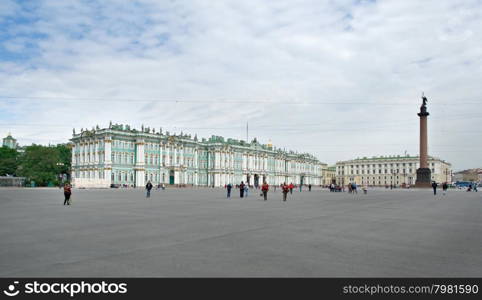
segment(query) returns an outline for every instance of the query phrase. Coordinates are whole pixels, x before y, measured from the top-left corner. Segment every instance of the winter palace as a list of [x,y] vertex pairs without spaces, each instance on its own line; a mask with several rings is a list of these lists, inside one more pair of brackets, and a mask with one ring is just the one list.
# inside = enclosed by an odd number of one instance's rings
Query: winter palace
[[162,183],[176,185],[223,186],[228,183],[238,184],[242,181],[251,185],[260,185],[265,181],[269,184],[289,183],[318,185],[323,184],[322,170],[326,170],[327,165],[319,161],[312,155],[277,149],[270,144],[261,144],[255,139],[249,142],[216,136],[206,139],[184,134],[173,135],[142,126],[141,130],[136,130],[127,125],[110,124],[108,128],[102,129],[98,127],[87,130],[82,129],[80,133],[74,133],[71,140],[72,152],[72,184],[76,187],[108,187],[115,185],[142,187],[149,181],[154,185]]

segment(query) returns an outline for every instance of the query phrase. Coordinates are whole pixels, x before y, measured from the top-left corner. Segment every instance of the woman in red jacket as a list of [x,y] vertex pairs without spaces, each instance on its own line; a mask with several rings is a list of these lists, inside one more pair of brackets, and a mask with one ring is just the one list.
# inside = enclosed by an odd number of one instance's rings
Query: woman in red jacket
[[287,195],[290,189],[289,190],[289,186],[285,183],[282,185],[283,201],[286,201],[287,199]]
[[264,199],[265,202],[267,199],[267,194],[269,190],[269,186],[265,181],[262,186],[262,191]]
[[64,186],[64,197],[65,197],[64,201],[64,205],[70,205],[71,188],[70,184],[66,183]]

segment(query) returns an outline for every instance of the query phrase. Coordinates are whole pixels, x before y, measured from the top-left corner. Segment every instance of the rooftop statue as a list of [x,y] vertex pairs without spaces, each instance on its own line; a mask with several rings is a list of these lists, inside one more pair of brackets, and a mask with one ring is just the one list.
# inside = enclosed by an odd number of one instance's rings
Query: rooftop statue
[[425,98],[424,93],[422,93],[422,104],[420,108],[420,114],[423,115],[427,116],[428,114],[427,110],[427,106],[426,105],[428,101],[426,97]]
[[73,129],[73,135],[75,135],[76,134],[75,129],[74,127]]

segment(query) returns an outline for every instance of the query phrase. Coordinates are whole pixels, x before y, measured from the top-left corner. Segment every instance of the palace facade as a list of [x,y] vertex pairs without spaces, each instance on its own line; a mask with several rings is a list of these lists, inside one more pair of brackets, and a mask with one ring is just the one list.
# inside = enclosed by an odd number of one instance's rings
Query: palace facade
[[271,144],[261,144],[255,139],[249,143],[243,141],[216,136],[206,139],[184,134],[172,135],[142,126],[141,130],[132,129],[127,125],[115,124],[103,129],[97,127],[90,130],[83,130],[79,133],[74,132],[71,140],[72,154],[72,184],[76,187],[109,187],[113,185],[122,185],[142,187],[149,181],[155,185],[161,183],[174,185],[223,186],[228,183],[238,184],[242,181],[251,185],[260,185],[265,181],[269,184],[293,183],[319,185],[323,184],[322,172],[327,166],[312,155],[305,153],[301,154],[274,148]]
[[[419,167],[419,156],[399,155],[383,156],[369,158],[365,157],[346,161],[341,161],[336,163],[336,182],[340,185],[345,185],[352,182],[363,185],[374,186],[380,186],[393,185],[397,186],[414,185],[416,181],[416,171]],[[431,171],[431,180],[438,182],[436,183],[446,182],[450,183],[452,175],[451,164],[441,159],[428,156],[428,164]]]

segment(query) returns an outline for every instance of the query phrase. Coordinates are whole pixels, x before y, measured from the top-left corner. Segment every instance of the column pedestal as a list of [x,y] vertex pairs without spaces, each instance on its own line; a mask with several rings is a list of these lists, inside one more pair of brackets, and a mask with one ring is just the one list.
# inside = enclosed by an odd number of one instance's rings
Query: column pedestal
[[420,188],[430,188],[431,186],[431,170],[428,168],[421,168],[417,169],[417,177],[415,185],[415,187]]

